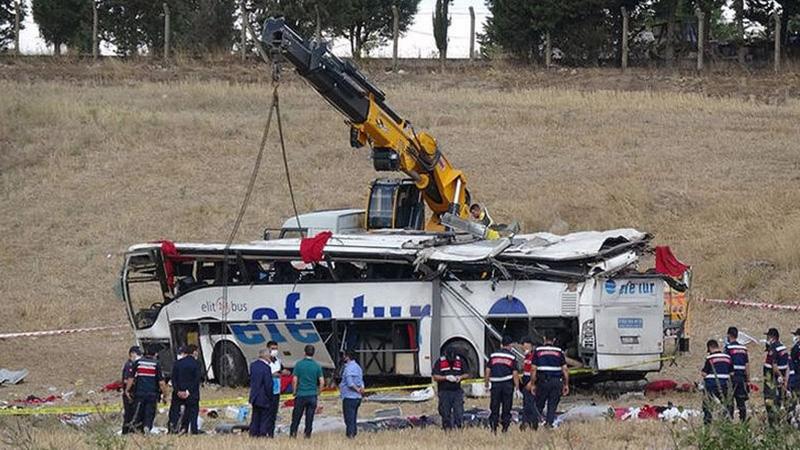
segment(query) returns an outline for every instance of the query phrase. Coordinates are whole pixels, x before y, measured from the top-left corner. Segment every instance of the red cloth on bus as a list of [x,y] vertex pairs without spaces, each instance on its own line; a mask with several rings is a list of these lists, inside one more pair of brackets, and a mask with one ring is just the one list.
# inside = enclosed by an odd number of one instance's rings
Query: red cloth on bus
[[668,275],[672,277],[681,277],[688,268],[688,266],[679,261],[673,254],[669,246],[657,246],[655,249],[655,258],[656,272]]
[[303,263],[313,263],[321,261],[323,258],[323,250],[333,233],[329,231],[323,231],[312,237],[302,239],[300,245],[300,252]]
[[164,257],[164,269],[166,278],[166,282],[170,290],[174,288],[174,267],[172,259],[173,257],[177,257],[179,254],[173,242],[169,240],[159,240],[154,242],[161,244],[161,250]]

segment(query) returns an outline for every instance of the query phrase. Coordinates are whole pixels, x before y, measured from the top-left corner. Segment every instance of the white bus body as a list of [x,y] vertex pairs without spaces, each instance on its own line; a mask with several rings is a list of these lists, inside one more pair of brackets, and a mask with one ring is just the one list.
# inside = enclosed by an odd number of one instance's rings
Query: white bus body
[[[224,287],[218,277],[224,256],[221,245],[176,244],[179,256],[164,255],[159,244],[134,245],[127,254],[121,278],[129,315],[140,345],[156,347],[168,371],[174,346],[192,343],[199,345],[208,378],[235,385],[245,381],[247,364],[270,339],[278,342],[288,368],[301,357],[304,344],[317,346],[317,358],[327,369],[334,369],[340,350],[355,347],[367,375],[430,377],[432,363],[442,349],[452,345],[467,358],[472,374],[482,373],[485,356],[497,347],[496,331],[520,339],[524,336],[536,337],[542,331],[556,332],[572,363],[603,373],[614,370],[615,376],[628,377],[660,370],[665,336],[665,326],[665,277],[634,272],[630,261],[613,267],[613,256],[603,262],[612,269],[581,277],[569,277],[562,271],[547,271],[536,279],[504,279],[491,276],[487,279],[459,279],[454,276],[420,276],[410,264],[397,264],[397,258],[425,253],[425,260],[441,267],[446,263],[470,264],[521,251],[510,243],[476,243],[424,247],[427,237],[402,237],[396,246],[390,238],[334,237],[324,253],[334,259],[315,265],[325,274],[331,263],[338,269],[347,264],[360,268],[356,279],[318,279],[309,268],[308,279],[281,280],[277,261],[297,261],[297,240],[261,241],[229,249],[229,270],[234,278]],[[160,285],[163,297],[136,301],[130,287],[143,283]],[[169,287],[162,261],[171,259],[175,279],[191,279],[195,285]],[[260,270],[271,263],[270,275],[244,274],[247,270]],[[137,310],[134,304],[146,305],[156,304]],[[587,267],[598,267],[595,260]]]

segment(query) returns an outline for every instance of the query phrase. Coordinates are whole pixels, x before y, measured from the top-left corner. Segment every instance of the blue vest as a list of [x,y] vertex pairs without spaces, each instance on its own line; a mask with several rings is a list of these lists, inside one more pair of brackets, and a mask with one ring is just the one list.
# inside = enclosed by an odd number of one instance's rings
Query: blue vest
[[501,348],[490,355],[489,363],[488,366],[490,370],[490,381],[494,383],[509,382],[513,380],[513,372],[516,371],[516,359],[513,353],[508,350]]
[[536,349],[533,358],[533,365],[536,366],[537,376],[537,381],[549,378],[562,378],[562,366],[566,364],[566,360],[563,352],[560,348],[553,346],[541,346]]
[[729,355],[731,358],[735,375],[740,376],[744,376],[749,360],[748,352],[746,346],[740,344],[736,341],[728,343],[725,347],[725,353]]
[[135,362],[134,369],[135,396],[139,397],[152,398],[158,397],[160,391],[159,384],[161,378],[160,365],[156,360],[144,357]]
[[733,365],[731,357],[725,353],[721,352],[718,352],[707,355],[702,372],[706,374],[704,379],[706,390],[715,390],[718,386],[723,388],[727,387],[730,378],[733,371]]

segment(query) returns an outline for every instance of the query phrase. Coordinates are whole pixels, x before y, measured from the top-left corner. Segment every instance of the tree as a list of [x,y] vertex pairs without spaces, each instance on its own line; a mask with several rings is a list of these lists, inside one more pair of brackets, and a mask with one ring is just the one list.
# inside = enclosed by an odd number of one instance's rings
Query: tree
[[[350,0],[344,14],[340,14],[335,17],[334,31],[336,35],[345,37],[349,40],[353,57],[360,58],[364,51],[382,45],[392,36],[393,23],[392,2],[384,0]],[[420,0],[395,0],[394,3],[397,7],[399,12],[399,32],[404,33],[413,21],[418,9]]]
[[[16,4],[17,0],[0,0],[0,53],[6,50],[9,44],[15,40],[14,31],[16,11]],[[22,24],[26,14],[26,8],[23,2],[21,10],[22,13],[20,17],[20,30],[23,26]]]
[[187,21],[185,32],[176,36],[176,46],[196,54],[202,54],[210,52],[222,52],[229,51],[232,47],[235,35],[234,24],[236,11],[238,2],[230,0],[193,0],[186,14],[185,20]]
[[440,66],[442,71],[444,71],[447,54],[448,39],[447,35],[448,29],[451,23],[451,19],[448,12],[449,6],[452,0],[436,0],[435,9],[433,15],[433,32],[437,48],[439,52]]
[[254,21],[253,26],[254,30],[258,31],[266,18],[282,16],[286,21],[287,25],[296,31],[302,38],[307,39],[315,35],[317,31],[324,34],[331,33],[337,24],[346,23],[351,0],[250,0],[247,6],[248,12]]
[[81,47],[80,43],[82,34],[81,30],[82,24],[88,22],[91,27],[91,4],[86,0],[33,0],[32,10],[34,19],[38,26],[41,34],[45,41],[54,46],[54,54],[59,55],[61,45],[65,44],[69,47]]

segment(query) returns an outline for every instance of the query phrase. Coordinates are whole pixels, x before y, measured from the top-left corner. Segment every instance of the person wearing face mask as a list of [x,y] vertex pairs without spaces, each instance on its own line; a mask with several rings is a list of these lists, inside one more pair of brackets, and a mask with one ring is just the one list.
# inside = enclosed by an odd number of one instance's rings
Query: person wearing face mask
[[[133,381],[134,375],[134,368],[135,362],[139,360],[142,356],[142,350],[137,346],[131,346],[128,355],[129,356],[124,365],[122,371],[122,380],[123,386],[127,385],[129,380]],[[123,417],[122,434],[128,434],[134,431],[132,426],[133,424],[135,409],[133,400],[123,391],[122,399],[123,403]]]
[[277,341],[270,341],[266,344],[269,351],[269,358],[268,358],[272,380],[272,394],[269,407],[267,411],[267,421],[266,428],[267,436],[271,438],[274,437],[275,425],[280,404],[281,382],[281,374],[285,370],[279,357],[279,351]]
[[770,328],[766,334],[767,338],[767,344],[765,361],[763,367],[764,382],[763,390],[769,425],[774,426],[778,420],[778,413],[783,403],[784,393],[788,391],[789,371],[789,353],[785,345],[782,344],[779,339],[779,331],[775,328]]
[[447,348],[445,352],[436,362],[433,367],[432,374],[433,381],[437,382],[438,410],[442,420],[442,428],[446,431],[462,427],[464,397],[461,382],[466,376],[466,364],[462,357],[457,354],[453,348]]

